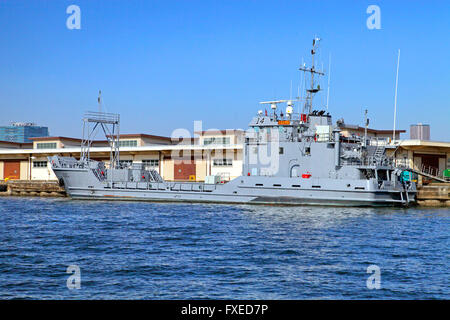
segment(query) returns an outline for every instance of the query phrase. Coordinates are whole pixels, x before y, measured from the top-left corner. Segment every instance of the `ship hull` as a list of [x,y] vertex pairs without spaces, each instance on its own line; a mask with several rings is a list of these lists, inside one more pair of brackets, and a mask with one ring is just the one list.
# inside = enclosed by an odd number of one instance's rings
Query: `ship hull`
[[114,201],[133,201],[156,202],[203,203],[228,204],[240,204],[263,205],[292,206],[312,205],[319,206],[331,206],[354,207],[375,207],[398,206],[404,207],[406,204],[398,200],[370,199],[360,199],[356,200],[342,199],[297,198],[285,198],[263,197],[259,197],[252,199],[246,199],[246,197],[242,197],[231,199],[224,197],[211,197],[187,196],[179,195],[175,196],[165,195],[163,196],[150,193],[143,195],[117,194],[116,195],[106,194],[102,195],[101,192],[95,195],[89,195],[81,193],[74,194],[70,197],[75,200],[91,200]]
[[165,182],[161,183],[119,182],[113,183],[106,181],[99,183],[89,170],[77,169],[55,168],[54,171],[64,186],[68,195],[73,199],[84,200],[117,200],[163,202],[182,202],[277,205],[310,205],[333,206],[402,206],[412,204],[415,200],[415,188],[407,192],[399,188],[390,187],[383,190],[375,190],[375,182],[366,180],[347,180],[337,181],[333,179],[314,179],[255,177],[241,176],[227,183],[211,185],[197,182]]
[[[72,199],[85,200],[114,200],[137,201],[164,202],[218,203],[239,204],[294,205],[348,206],[402,206],[406,204],[398,192],[348,192],[329,190],[307,190],[292,192],[287,197],[283,191],[264,192],[257,196],[246,194],[237,195],[233,194],[189,191],[149,190],[119,189],[102,189],[68,188],[68,194]],[[415,192],[409,192],[408,196],[409,200],[408,205],[415,197]],[[406,199],[406,193],[402,194]]]

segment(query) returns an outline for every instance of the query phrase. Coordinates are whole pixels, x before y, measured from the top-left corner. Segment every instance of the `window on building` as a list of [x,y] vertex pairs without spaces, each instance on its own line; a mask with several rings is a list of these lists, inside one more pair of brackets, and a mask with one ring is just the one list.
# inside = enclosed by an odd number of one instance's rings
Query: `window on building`
[[145,167],[158,167],[159,165],[159,160],[157,159],[151,159],[149,160],[142,160],[142,164],[143,163]]
[[47,161],[33,161],[33,168],[42,168],[47,167]]
[[37,143],[36,145],[37,149],[56,149],[57,147],[57,143],[55,142],[51,142],[53,143]]
[[213,162],[213,166],[232,166],[232,164],[233,160],[231,159],[214,159]]
[[210,145],[221,144],[226,145],[230,144],[230,137],[207,137],[209,138],[204,138],[204,145]]
[[137,140],[120,140],[118,144],[120,148],[121,147],[136,147],[137,145]]

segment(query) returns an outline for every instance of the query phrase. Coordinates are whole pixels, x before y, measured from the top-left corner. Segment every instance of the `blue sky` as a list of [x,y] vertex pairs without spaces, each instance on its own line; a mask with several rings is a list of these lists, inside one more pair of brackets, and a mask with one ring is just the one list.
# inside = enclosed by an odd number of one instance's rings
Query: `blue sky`
[[[1,0],[0,5],[0,125],[14,121],[31,121],[48,126],[52,135],[81,136],[81,117],[86,110],[97,110],[97,93],[101,88],[106,109],[121,114],[121,132],[169,135],[176,128],[193,129],[193,120],[202,120],[204,129],[246,128],[251,118],[260,108],[259,101],[277,98],[289,98],[292,80],[295,95],[301,74],[297,71],[303,57],[307,61],[313,35],[322,37],[320,58],[327,69],[329,53],[332,57],[330,99],[330,110],[335,120],[343,117],[347,123],[363,124],[363,109],[368,108],[372,128],[392,129],[397,50],[401,48],[398,100],[398,129],[408,129],[410,124],[421,122],[431,125],[432,140],[450,140],[450,1],[171,1],[19,1]],[[66,8],[73,3],[81,8],[81,30],[66,29]],[[381,30],[369,30],[366,26],[367,6],[377,4],[381,10]],[[325,105],[325,94],[316,98],[318,105]],[[323,79],[322,87],[326,89],[327,80]]]

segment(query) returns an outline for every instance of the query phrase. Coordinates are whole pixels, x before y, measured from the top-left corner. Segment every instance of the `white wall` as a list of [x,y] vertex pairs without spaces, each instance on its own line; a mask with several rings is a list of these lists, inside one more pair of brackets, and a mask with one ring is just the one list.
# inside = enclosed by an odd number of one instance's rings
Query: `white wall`
[[[229,153],[225,152],[225,153],[216,152],[212,155],[211,164],[211,175],[216,175],[222,173],[226,173],[230,175],[230,179],[232,179],[242,175],[242,164],[243,166],[242,151],[238,150],[233,154],[231,150]],[[224,159],[222,158],[229,159],[233,159],[232,166],[213,166],[214,159]]]
[[[57,180],[57,178],[52,169],[51,170],[51,165],[47,160],[47,158],[37,158],[32,160],[31,167],[31,179],[34,180]],[[33,167],[33,161],[47,161],[47,166],[48,167],[42,167],[37,168]]]

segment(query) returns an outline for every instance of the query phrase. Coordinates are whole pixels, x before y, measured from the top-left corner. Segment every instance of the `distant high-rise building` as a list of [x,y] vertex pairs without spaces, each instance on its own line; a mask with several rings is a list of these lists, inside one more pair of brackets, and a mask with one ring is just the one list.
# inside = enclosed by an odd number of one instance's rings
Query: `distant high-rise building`
[[430,140],[430,126],[426,124],[418,123],[418,124],[410,126],[410,139],[417,140]]
[[37,126],[33,123],[14,122],[9,126],[0,126],[0,141],[5,141],[22,143],[33,142],[28,138],[37,137],[44,137],[49,135],[48,127]]

